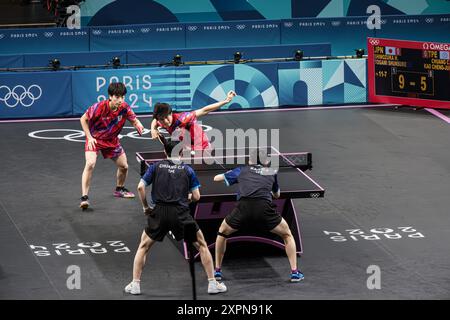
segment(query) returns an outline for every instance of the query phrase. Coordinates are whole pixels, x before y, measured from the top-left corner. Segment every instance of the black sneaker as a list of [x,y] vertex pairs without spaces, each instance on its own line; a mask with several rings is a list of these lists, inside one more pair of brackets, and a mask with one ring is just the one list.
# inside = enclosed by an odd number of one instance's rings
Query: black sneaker
[[114,191],[114,193],[113,193],[115,197],[126,198],[134,198],[135,196],[134,194],[124,187],[122,187],[118,190]]
[[79,207],[84,210],[86,210],[89,206],[89,199],[87,195],[85,195],[80,198],[81,202]]

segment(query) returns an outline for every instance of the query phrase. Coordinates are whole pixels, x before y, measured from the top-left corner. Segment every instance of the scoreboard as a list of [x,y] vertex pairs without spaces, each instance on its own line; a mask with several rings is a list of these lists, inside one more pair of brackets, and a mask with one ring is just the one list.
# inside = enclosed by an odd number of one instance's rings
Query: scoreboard
[[436,108],[445,108],[450,109],[450,44],[442,43],[409,41],[374,38],[368,38],[368,66],[369,102],[389,103]]

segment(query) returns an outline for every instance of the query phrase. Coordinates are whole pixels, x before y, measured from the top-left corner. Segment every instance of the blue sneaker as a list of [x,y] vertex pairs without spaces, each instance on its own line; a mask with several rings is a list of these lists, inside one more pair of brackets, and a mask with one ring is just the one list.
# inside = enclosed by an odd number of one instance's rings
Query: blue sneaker
[[223,276],[222,277],[222,273],[220,269],[216,269],[214,273],[214,276],[217,281],[218,281],[222,280]]
[[304,279],[304,276],[302,272],[301,274],[301,272],[297,270],[296,272],[292,272],[290,277],[290,281],[293,282],[298,282]]

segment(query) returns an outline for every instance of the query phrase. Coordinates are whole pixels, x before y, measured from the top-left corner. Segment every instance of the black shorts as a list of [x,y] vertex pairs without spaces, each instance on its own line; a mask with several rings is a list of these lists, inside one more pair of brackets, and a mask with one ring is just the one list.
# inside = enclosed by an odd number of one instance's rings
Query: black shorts
[[269,231],[275,228],[282,220],[282,216],[275,211],[276,205],[269,200],[256,198],[244,198],[239,200],[236,206],[230,214],[226,216],[225,221],[230,227],[237,230],[244,226],[245,227],[250,227],[255,226],[259,229]]
[[187,207],[175,205],[166,205],[156,204],[155,208],[148,217],[148,224],[145,230],[146,234],[152,239],[156,241],[163,241],[165,235],[170,231],[171,231],[177,241],[178,241],[184,238],[184,225],[189,222],[195,223],[196,231],[198,231],[199,227],[190,213],[190,209]]

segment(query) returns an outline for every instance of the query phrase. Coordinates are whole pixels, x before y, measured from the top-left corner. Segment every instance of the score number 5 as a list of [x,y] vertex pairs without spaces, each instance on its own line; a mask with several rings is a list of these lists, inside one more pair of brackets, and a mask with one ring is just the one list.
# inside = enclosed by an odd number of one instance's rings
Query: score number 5
[[[421,91],[426,91],[427,89],[427,87],[426,76],[421,76],[420,79],[420,85]],[[404,89],[405,87],[405,78],[403,74],[400,74],[398,78],[399,80],[399,87],[400,89]]]

